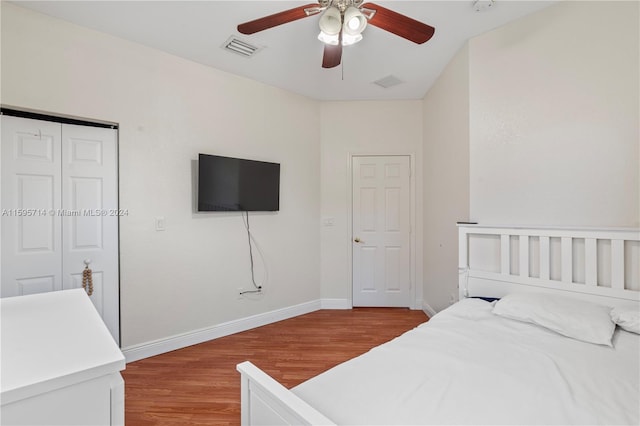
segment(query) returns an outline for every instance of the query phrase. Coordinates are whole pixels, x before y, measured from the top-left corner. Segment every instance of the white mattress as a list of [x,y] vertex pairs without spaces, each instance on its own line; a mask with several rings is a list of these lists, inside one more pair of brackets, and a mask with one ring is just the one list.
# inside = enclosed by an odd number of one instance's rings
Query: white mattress
[[640,424],[640,335],[617,329],[613,338],[614,348],[576,341],[537,326],[498,317],[491,313],[492,305],[479,299],[466,299],[433,317],[430,321],[389,342],[307,381],[291,390],[337,424],[636,424]]

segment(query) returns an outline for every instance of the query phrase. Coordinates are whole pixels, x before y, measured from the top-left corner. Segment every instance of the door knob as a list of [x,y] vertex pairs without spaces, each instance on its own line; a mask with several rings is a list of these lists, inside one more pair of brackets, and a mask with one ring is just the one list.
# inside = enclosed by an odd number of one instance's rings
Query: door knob
[[357,236],[354,240],[354,242],[358,243],[362,242]]

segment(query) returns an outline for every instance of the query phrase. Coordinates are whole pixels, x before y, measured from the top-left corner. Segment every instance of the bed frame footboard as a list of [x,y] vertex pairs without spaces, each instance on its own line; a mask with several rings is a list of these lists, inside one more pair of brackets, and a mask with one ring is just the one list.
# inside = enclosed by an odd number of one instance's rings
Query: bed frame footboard
[[236,365],[241,375],[241,425],[333,425],[334,423],[267,374],[248,361]]

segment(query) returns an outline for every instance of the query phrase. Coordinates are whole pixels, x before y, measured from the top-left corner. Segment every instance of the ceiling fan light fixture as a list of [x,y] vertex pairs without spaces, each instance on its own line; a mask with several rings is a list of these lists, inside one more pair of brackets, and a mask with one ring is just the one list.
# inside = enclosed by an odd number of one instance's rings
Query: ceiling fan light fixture
[[[354,44],[362,40],[363,31],[369,23],[374,26],[417,44],[423,44],[432,38],[435,32],[435,28],[424,23],[379,5],[361,0],[315,0],[318,2],[292,8],[237,25],[238,32],[245,34],[252,34],[307,17],[316,14],[320,14],[318,22],[321,32],[317,38],[325,43],[322,64],[322,68],[333,68],[340,65],[344,46]],[[496,0],[470,0],[477,2],[492,2]]]
[[367,24],[367,20],[366,18],[359,9],[353,6],[349,6],[344,13],[344,24],[343,29],[344,33],[353,36],[361,34],[365,28]]
[[361,34],[351,35],[345,32],[343,32],[342,43],[343,46],[347,46],[352,45],[357,43],[363,39],[363,37]]
[[319,25],[321,32],[331,36],[339,34],[342,28],[342,17],[340,12],[338,8],[334,6],[327,8],[321,16],[319,21]]
[[338,34],[332,35],[326,33],[322,31],[321,31],[318,36],[318,40],[319,40],[326,44],[333,45],[338,45],[339,41],[339,36]]

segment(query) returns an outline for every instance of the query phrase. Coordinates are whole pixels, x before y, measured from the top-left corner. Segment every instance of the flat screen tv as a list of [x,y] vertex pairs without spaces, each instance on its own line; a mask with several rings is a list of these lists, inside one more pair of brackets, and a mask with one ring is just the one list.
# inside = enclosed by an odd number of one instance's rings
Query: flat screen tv
[[279,211],[280,163],[275,163],[203,154],[199,154],[198,177],[198,211]]

